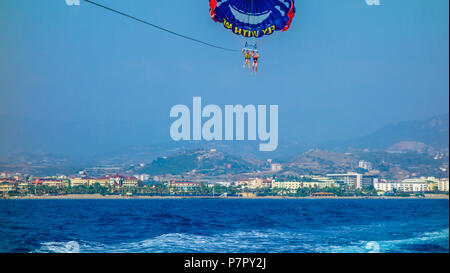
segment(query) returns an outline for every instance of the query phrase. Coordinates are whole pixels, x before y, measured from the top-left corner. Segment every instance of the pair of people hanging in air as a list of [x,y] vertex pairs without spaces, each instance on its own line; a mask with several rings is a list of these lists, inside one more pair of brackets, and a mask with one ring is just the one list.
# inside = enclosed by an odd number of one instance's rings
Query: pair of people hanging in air
[[250,68],[250,63],[252,58],[253,58],[252,69],[252,74],[257,74],[258,64],[259,55],[257,51],[253,50],[250,51],[249,49],[242,49],[242,53],[244,54],[245,61],[243,67],[245,68],[248,63],[248,67]]
[[257,43],[264,37],[278,33],[286,32],[291,26],[296,12],[294,0],[209,0],[209,15],[213,21],[223,26],[232,34],[245,39],[245,45],[242,51],[245,58],[244,68],[248,64],[250,67],[251,58],[253,58],[253,74],[257,73],[259,55],[257,52]]

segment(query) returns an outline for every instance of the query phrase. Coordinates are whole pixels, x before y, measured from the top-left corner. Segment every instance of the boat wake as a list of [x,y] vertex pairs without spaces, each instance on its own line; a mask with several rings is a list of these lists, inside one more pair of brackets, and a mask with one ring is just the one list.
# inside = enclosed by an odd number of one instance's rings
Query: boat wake
[[74,253],[80,252],[91,253],[105,252],[110,253],[122,253],[126,252],[137,253],[160,253],[199,252],[236,253],[275,252],[286,253],[290,252],[303,253],[319,252],[324,253],[357,253],[380,252],[437,252],[449,252],[449,229],[439,231],[422,233],[410,238],[396,240],[364,241],[342,241],[347,238],[339,238],[341,243],[337,244],[335,240],[326,239],[312,235],[302,234],[297,232],[270,230],[236,231],[228,233],[209,235],[201,235],[182,233],[170,233],[143,240],[113,244],[107,244],[96,242],[77,241],[59,242],[46,242],[33,252]]

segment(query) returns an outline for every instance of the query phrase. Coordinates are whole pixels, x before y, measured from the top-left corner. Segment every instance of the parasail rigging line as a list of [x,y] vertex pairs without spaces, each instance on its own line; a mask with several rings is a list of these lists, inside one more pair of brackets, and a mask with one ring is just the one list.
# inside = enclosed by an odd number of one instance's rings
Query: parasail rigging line
[[147,25],[160,30],[179,37],[196,42],[203,45],[222,50],[226,51],[235,52],[239,52],[240,50],[235,49],[227,48],[202,41],[198,39],[172,31],[163,27],[154,24],[125,13],[109,7],[103,5],[90,0],[83,0],[83,1],[95,6],[99,7],[112,12]]

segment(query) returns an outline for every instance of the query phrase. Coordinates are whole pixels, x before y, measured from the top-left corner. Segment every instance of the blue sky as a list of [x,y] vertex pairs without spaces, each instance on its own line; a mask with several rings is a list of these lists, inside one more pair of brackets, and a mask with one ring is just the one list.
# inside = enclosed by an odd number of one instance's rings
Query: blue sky
[[[344,139],[365,135],[389,123],[410,120],[424,119],[434,115],[448,113],[449,85],[449,57],[448,0],[381,0],[382,6],[367,6],[364,0],[296,0],[297,13],[290,30],[261,41],[260,71],[257,77],[252,77],[250,71],[242,69],[242,55],[202,46],[157,30],[84,3],[77,7],[67,7],[64,0],[16,1],[0,1],[0,114],[4,131],[11,133],[0,138],[0,147],[3,153],[25,150],[37,150],[67,153],[95,148],[106,152],[111,146],[142,145],[169,140],[169,109],[176,104],[191,105],[193,96],[201,96],[206,104],[279,104],[280,139],[314,141]],[[238,38],[210,19],[208,12],[208,1],[96,0],[99,2],[187,35],[223,46],[240,49],[241,45]],[[49,133],[30,138],[39,128]]]

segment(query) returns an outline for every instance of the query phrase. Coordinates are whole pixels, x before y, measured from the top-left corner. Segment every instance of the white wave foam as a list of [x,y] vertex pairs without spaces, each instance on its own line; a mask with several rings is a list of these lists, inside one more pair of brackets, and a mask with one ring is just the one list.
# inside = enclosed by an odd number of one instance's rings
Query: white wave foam
[[449,230],[445,229],[440,231],[423,233],[411,238],[395,240],[377,241],[360,241],[348,243],[345,245],[333,245],[322,240],[323,238],[315,236],[311,234],[303,234],[288,231],[266,230],[237,231],[233,232],[211,235],[200,235],[181,233],[173,233],[165,234],[148,239],[134,242],[129,242],[109,245],[95,242],[72,241],[68,242],[51,242],[45,243],[35,252],[52,252],[63,253],[86,252],[90,253],[101,252],[113,253],[136,252],[156,253],[161,252],[171,253],[180,252],[216,252],[220,253],[241,252],[309,252],[332,253],[366,253],[373,250],[373,245],[379,246],[379,252],[409,252],[410,247],[417,244],[433,243],[441,245],[446,242],[448,251]]
[[449,229],[444,229],[440,231],[430,232],[426,232],[422,233],[410,238],[400,239],[396,240],[374,241],[360,241],[349,245],[339,246],[329,246],[329,252],[338,253],[363,253],[370,252],[373,248],[367,246],[373,246],[375,243],[378,248],[376,252],[412,252],[411,247],[415,245],[426,244],[438,244],[445,245],[448,252],[449,234]]
[[71,241],[67,242],[50,242],[42,243],[40,248],[35,251],[35,252],[42,253],[79,253],[80,251],[80,246],[78,242],[74,241]]

